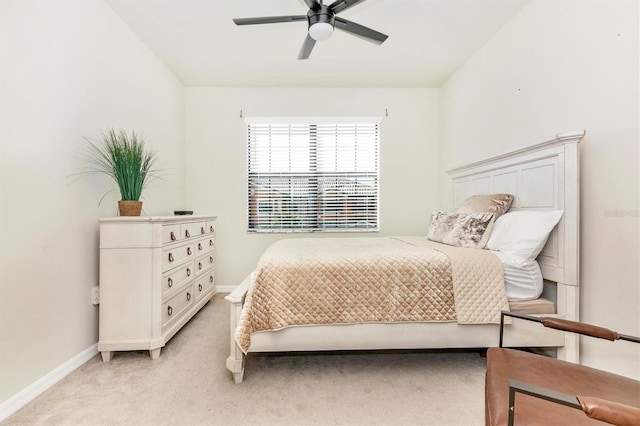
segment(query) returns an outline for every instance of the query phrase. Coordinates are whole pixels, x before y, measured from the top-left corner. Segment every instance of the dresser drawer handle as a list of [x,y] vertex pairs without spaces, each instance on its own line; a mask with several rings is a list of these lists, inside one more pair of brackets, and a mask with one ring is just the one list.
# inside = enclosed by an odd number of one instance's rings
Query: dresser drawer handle
[[202,244],[200,243],[198,243],[198,250],[202,250]]
[[171,288],[173,284],[173,282],[172,278],[168,278],[168,287]]
[[201,227],[201,234],[205,234],[205,228],[203,227]]
[[212,226],[210,226],[210,232],[214,233],[212,232],[214,232],[214,227]]
[[213,283],[214,282],[214,278],[211,274],[210,276],[210,282]]
[[190,277],[191,273],[191,272],[190,268],[188,268],[186,269],[187,277]]
[[211,246],[215,245],[214,244],[213,240],[209,240],[209,245]]
[[198,288],[201,293],[202,289],[202,284],[199,284],[198,287]]
[[176,240],[176,236],[174,232],[172,230],[170,233],[170,237],[171,241],[175,241]]
[[187,250],[187,254],[189,255],[193,254],[192,253],[191,247],[188,247]]
[[198,269],[201,270],[202,268],[202,264],[200,261],[198,264]]
[[169,262],[173,262],[174,260],[173,254],[171,252],[170,254],[169,252],[168,257]]
[[212,265],[214,261],[214,260],[212,256],[210,256],[209,260]]
[[185,235],[188,239],[190,237],[190,233],[188,229],[186,230],[185,231]]
[[191,297],[191,294],[188,292],[187,291],[186,296],[187,301],[190,301]]
[[170,306],[168,306],[167,311],[168,315],[171,316],[173,312],[173,308]]

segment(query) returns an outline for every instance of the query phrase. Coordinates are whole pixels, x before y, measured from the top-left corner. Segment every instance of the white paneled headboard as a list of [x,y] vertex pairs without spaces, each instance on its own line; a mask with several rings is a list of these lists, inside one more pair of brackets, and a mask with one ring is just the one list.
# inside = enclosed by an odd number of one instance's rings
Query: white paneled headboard
[[543,251],[538,258],[545,279],[573,286],[579,285],[579,156],[578,144],[586,132],[559,134],[556,138],[532,146],[456,168],[446,172],[452,177],[453,203],[456,207],[471,195],[498,193],[508,193],[514,195],[514,200],[511,210],[564,210],[563,218],[552,234]]
[[[510,210],[563,210],[564,214],[559,224],[554,230],[541,254],[537,258],[542,270],[545,280],[556,282],[556,302],[558,314],[570,320],[579,320],[579,179],[579,143],[584,136],[585,131],[559,134],[553,139],[511,152],[455,168],[447,171],[452,180],[452,194],[454,207],[459,206],[468,196],[496,193],[508,193],[514,195],[514,201]],[[576,337],[566,337],[564,358],[578,361],[578,341]]]

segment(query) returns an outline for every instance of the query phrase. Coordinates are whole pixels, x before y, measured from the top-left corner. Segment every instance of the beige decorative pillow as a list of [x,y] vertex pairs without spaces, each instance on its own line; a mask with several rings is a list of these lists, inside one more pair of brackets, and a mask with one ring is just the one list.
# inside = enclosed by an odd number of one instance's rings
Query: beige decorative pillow
[[509,194],[488,194],[486,195],[474,195],[465,200],[457,210],[458,213],[479,213],[486,212],[493,213],[496,218],[508,211],[513,201],[513,196]]
[[494,213],[449,213],[438,211],[434,211],[431,218],[431,222],[427,236],[428,239],[434,241],[454,246],[472,248],[484,248],[490,236],[495,217]]

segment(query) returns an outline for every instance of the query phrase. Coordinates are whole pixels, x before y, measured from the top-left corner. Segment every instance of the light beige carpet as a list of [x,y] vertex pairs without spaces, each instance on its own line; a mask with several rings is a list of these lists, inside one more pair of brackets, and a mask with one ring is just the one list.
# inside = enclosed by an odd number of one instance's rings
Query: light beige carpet
[[473,352],[399,352],[286,355],[254,355],[247,359],[244,383],[235,385],[224,365],[229,352],[228,306],[221,296],[217,296],[170,341],[157,361],[152,361],[146,352],[118,352],[110,363],[103,363],[98,355],[5,421],[1,425],[38,424],[67,425],[203,425],[207,424],[228,425],[480,425],[484,423],[483,395],[485,360]]

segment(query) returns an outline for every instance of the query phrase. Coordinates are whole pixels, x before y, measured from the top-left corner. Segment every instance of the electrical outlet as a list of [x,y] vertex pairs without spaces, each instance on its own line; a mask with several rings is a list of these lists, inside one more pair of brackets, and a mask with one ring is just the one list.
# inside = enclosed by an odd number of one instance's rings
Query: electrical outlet
[[93,286],[91,290],[91,303],[94,305],[98,305],[100,301],[100,297],[99,286]]

